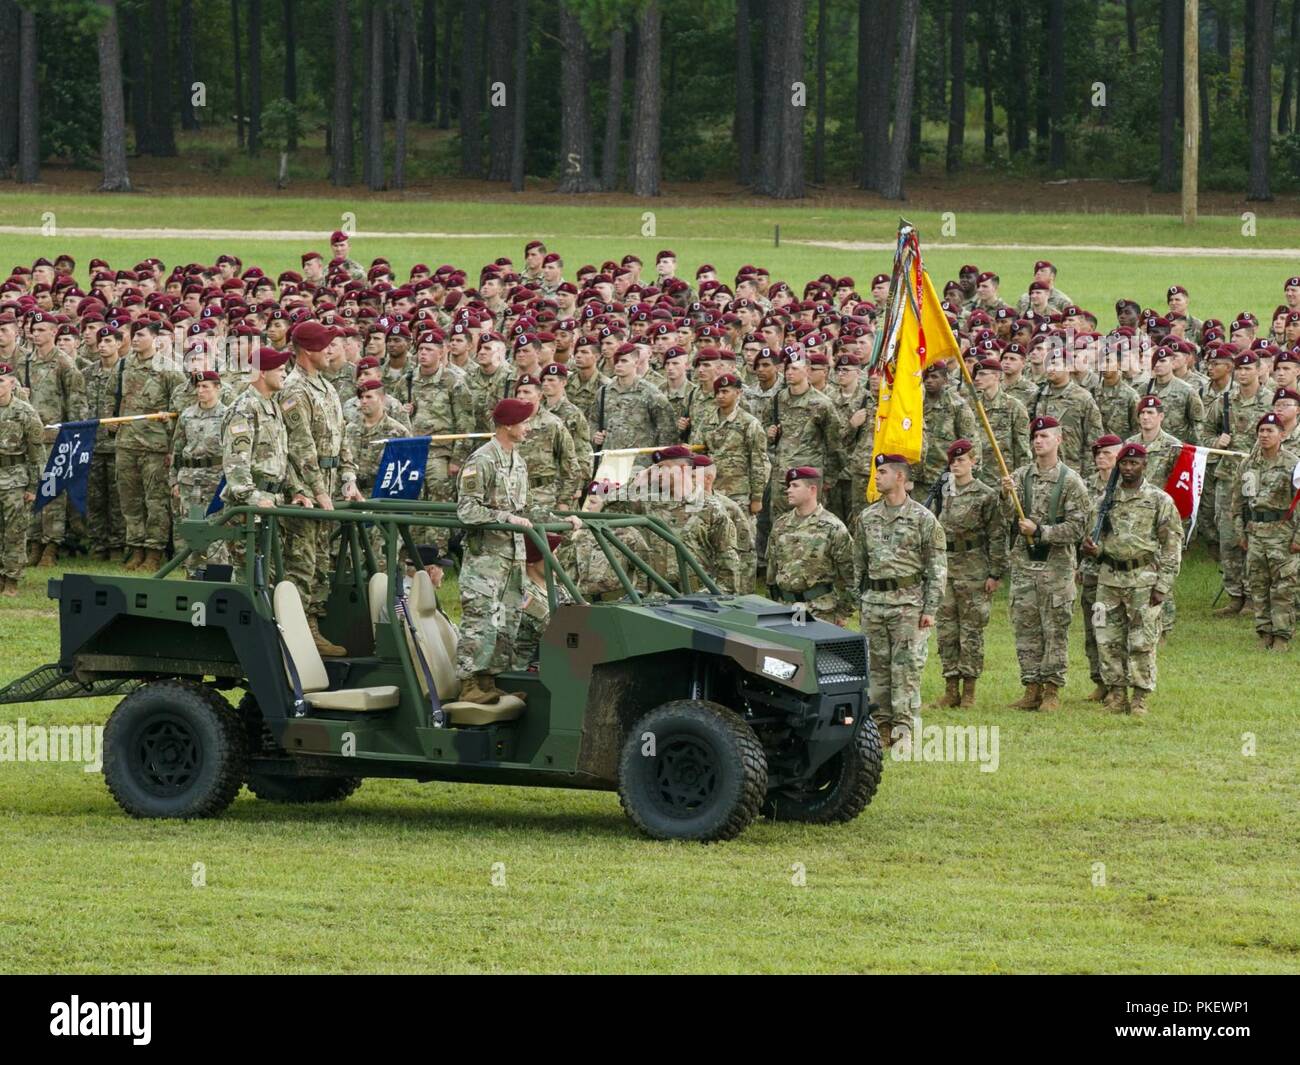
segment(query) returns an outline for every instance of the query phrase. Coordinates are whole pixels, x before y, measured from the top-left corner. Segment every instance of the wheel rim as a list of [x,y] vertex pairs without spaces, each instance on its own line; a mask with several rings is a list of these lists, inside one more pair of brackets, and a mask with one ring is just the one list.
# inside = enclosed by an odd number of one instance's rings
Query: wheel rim
[[152,717],[138,729],[130,749],[134,775],[144,789],[155,796],[172,797],[182,794],[190,788],[202,770],[203,762],[202,745],[189,723],[175,715],[166,714]]
[[687,818],[695,815],[710,804],[718,788],[719,766],[716,752],[706,741],[692,736],[670,737],[662,746],[654,762],[654,774],[651,790],[652,798],[661,811],[675,817]]

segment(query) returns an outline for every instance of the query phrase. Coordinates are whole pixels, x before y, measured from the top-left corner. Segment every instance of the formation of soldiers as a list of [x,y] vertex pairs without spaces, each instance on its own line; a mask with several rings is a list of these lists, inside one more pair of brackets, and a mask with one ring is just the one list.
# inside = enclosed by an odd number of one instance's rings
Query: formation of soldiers
[[[908,745],[932,628],[943,665],[943,706],[974,707],[992,595],[1007,581],[1025,710],[1059,708],[1075,599],[1081,599],[1094,699],[1116,711],[1143,715],[1156,684],[1155,652],[1175,626],[1174,587],[1187,528],[1163,488],[1185,442],[1211,447],[1196,532],[1222,567],[1226,617],[1252,610],[1261,647],[1285,653],[1293,640],[1300,552],[1293,472],[1300,461],[1300,276],[1285,280],[1283,301],[1265,324],[1246,310],[1229,321],[1195,318],[1183,286],[1170,286],[1161,310],[1118,299],[1110,331],[1056,287],[1056,267],[1041,260],[1015,305],[1002,299],[998,275],[964,265],[943,299],[974,388],[956,363],[925,365],[922,457],[875,456],[878,501],[867,506],[880,379],[873,362],[877,325],[891,279],[820,276],[797,289],[748,264],[727,283],[709,263],[682,279],[674,251],[660,250],[649,270],[636,254],[572,270],[539,240],[470,274],[454,265],[413,265],[404,278],[385,257],[360,266],[343,231],[332,233],[329,254],[304,252],[300,268],[271,277],[233,255],[168,269],[156,258],[124,268],[96,258],[81,277],[69,255],[16,268],[0,287],[0,578],[11,596],[26,566],[57,564],[61,553],[82,551],[148,573],[177,548],[173,525],[218,491],[226,504],[322,507],[371,493],[384,439],[432,435],[426,498],[457,503],[469,523],[626,507],[650,509],[681,534],[725,591],[756,589],[836,624],[858,618],[870,644],[872,695],[884,741]],[[466,632],[460,668],[472,699],[498,698],[493,678],[516,661],[521,605],[530,599],[521,537],[485,532],[460,573]],[[84,520],[61,497],[32,509],[55,425],[86,419],[132,419],[99,426]],[[286,558],[323,654],[346,653],[319,633],[329,574],[326,524],[288,520]],[[594,598],[622,595],[601,551],[577,518],[557,549]],[[627,484],[592,483],[594,453],[645,448]],[[677,558],[641,541],[665,579],[677,580]],[[188,565],[239,561],[237,547],[216,547]]]

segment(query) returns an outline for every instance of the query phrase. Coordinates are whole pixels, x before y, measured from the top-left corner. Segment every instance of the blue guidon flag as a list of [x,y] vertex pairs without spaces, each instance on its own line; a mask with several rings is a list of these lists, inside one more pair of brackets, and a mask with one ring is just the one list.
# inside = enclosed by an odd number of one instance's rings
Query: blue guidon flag
[[419,497],[424,478],[430,442],[429,437],[392,438],[387,441],[378,466],[371,498],[415,500]]
[[49,457],[41,478],[34,509],[38,511],[65,491],[74,508],[84,517],[87,512],[87,484],[99,420],[62,423],[56,440],[51,447]]

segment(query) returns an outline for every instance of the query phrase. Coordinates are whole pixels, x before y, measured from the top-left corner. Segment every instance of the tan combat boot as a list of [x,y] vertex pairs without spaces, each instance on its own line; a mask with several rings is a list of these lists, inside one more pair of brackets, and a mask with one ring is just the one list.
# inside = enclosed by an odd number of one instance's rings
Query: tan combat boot
[[1059,689],[1055,684],[1045,683],[1042,686],[1042,696],[1037,709],[1040,711],[1047,712],[1059,710],[1061,706],[1059,698]]
[[457,700],[479,704],[488,704],[496,702],[499,696],[498,692],[485,690],[480,683],[480,679],[485,674],[475,674],[463,683]]
[[962,695],[959,704],[960,708],[973,708],[975,704],[976,689],[977,679],[972,677],[964,678]]
[[1275,653],[1289,653],[1292,642],[1287,638],[1274,636],[1270,650]]
[[1149,693],[1141,688],[1134,688],[1132,694],[1129,704],[1129,711],[1133,716],[1138,717],[1146,716],[1148,712],[1147,697]]
[[1213,616],[1221,618],[1231,617],[1240,614],[1243,610],[1246,604],[1246,599],[1242,596],[1232,596],[1225,606],[1213,612]]
[[1108,694],[1108,688],[1098,680],[1093,690],[1085,699],[1089,702],[1104,702]]
[[31,567],[38,565],[42,552],[42,544],[38,541],[33,541],[28,545],[26,566]]
[[50,543],[45,544],[38,561],[37,566],[53,566],[57,564],[59,556],[57,545]]
[[1273,636],[1270,634],[1265,634],[1261,633],[1258,638],[1259,644],[1261,650],[1271,650],[1274,640]]
[[320,632],[318,618],[314,615],[308,617],[308,626],[318,652],[324,657],[342,657],[347,655],[347,649],[330,641]]
[[124,565],[125,571],[135,571],[140,569],[145,561],[146,555],[143,548],[135,547],[130,550],[130,554]]
[[892,742],[891,731],[890,725],[877,722],[877,728],[880,738],[882,751],[890,748]]
[[959,688],[960,678],[956,676],[945,677],[945,693],[935,701],[934,706],[940,708],[956,707],[960,704],[961,696]]
[[17,580],[12,578],[5,578],[0,582],[3,586],[0,590],[0,595],[7,597],[17,597],[19,593]]
[[1029,710],[1038,710],[1042,696],[1042,685],[1035,683],[1027,684],[1021,699],[1009,704],[1010,708]]
[[163,566],[165,559],[162,551],[155,549],[150,549],[145,552],[145,557],[140,566],[141,570],[149,572],[155,572]]
[[1122,687],[1113,687],[1106,691],[1104,699],[1104,706],[1109,712],[1119,714],[1128,712],[1128,707],[1126,699],[1126,690]]

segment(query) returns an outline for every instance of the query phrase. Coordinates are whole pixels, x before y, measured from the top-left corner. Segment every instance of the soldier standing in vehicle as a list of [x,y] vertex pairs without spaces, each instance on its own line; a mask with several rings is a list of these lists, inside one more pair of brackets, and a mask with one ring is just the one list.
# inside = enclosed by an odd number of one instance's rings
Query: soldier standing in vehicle
[[860,599],[861,625],[869,645],[870,699],[877,707],[874,715],[883,743],[896,745],[900,757],[911,754],[914,707],[919,699],[920,677],[926,659],[928,639],[941,601],[946,580],[946,544],[944,530],[933,514],[908,494],[908,462],[902,455],[881,453],[875,457],[876,485],[882,496],[862,511],[853,529],[855,584]]
[[774,522],[767,544],[766,578],[770,597],[782,603],[804,604],[813,618],[840,625],[848,622],[856,608],[853,580],[854,551],[853,538],[842,521],[821,503],[822,472],[814,467],[793,467],[785,473],[786,497],[791,507]]
[[[227,407],[221,400],[221,376],[216,370],[205,370],[195,376],[196,401],[180,413],[173,436],[171,460],[168,471],[176,523],[186,520],[193,506],[206,513],[220,481],[222,468],[221,428]],[[204,563],[225,564],[230,560],[225,542],[212,543],[201,555],[191,555],[185,562],[186,573],[193,577]],[[179,551],[185,545],[178,535],[176,547]]]
[[[511,666],[523,595],[524,537],[505,531],[471,528],[466,538],[459,583],[462,606],[461,636],[458,644],[456,669],[462,684],[460,700],[481,703],[497,702],[502,694],[494,678]],[[457,512],[462,522],[473,527],[496,523],[531,529],[534,520],[524,514],[530,510],[538,521],[550,518],[528,504],[527,467],[517,448],[527,436],[532,404],[511,397],[500,401],[491,409],[495,436],[472,454],[459,474]],[[568,519],[574,530],[580,526],[580,519],[573,515]]]
[[[1173,500],[1161,488],[1145,480],[1146,449],[1139,443],[1129,442],[1118,452],[1119,479],[1112,503],[1102,523],[1101,542],[1094,542],[1090,535],[1083,540],[1082,551],[1098,561],[1098,584],[1094,623],[1097,632],[1102,679],[1107,689],[1104,705],[1113,712],[1144,716],[1148,711],[1147,698],[1156,688],[1156,657],[1161,627],[1161,604],[1171,591],[1181,565],[1183,525]],[[1095,527],[1103,503],[1098,501],[1089,517],[1089,527]]]
[[1007,526],[1001,511],[998,491],[975,477],[975,457],[972,441],[963,438],[952,443],[947,450],[949,479],[937,500],[936,511],[946,535],[947,580],[937,619],[937,639],[946,689],[936,706],[972,708],[975,704],[976,686],[984,666],[984,631],[988,624],[992,598],[1007,568]]

